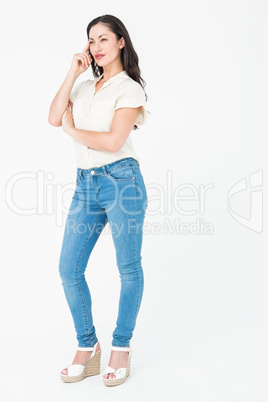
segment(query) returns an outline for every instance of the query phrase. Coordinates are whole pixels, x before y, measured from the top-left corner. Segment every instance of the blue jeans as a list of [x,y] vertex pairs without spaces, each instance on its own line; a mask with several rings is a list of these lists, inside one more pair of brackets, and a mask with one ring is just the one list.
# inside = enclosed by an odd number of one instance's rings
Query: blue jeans
[[79,347],[91,347],[98,341],[93,323],[91,295],[85,277],[85,272],[90,255],[105,225],[109,222],[116,253],[116,261],[119,271],[121,286],[117,321],[112,340],[112,345],[125,347],[130,346],[130,339],[132,338],[143,293],[144,278],[141,260],[141,253],[143,234],[143,225],[146,209],[148,205],[147,193],[138,161],[130,157],[122,159],[96,168],[86,169],[77,168],[76,186],[66,221],[59,263],[59,272],[65,294],[73,319]]

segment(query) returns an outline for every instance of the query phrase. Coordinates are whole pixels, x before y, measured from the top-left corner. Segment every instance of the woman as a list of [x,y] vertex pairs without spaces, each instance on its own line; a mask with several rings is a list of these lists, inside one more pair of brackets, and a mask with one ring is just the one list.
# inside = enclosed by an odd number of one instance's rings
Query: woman
[[[77,382],[88,376],[100,373],[101,346],[96,335],[91,308],[91,295],[84,276],[89,257],[105,225],[109,222],[116,252],[116,259],[121,282],[119,306],[116,327],[113,333],[110,361],[102,377],[105,385],[110,386],[122,384],[130,373],[131,350],[130,345],[143,293],[144,280],[141,262],[142,230],[146,209],[148,205],[147,194],[138,158],[129,135],[134,128],[145,123],[147,118],[146,103],[147,97],[142,86],[138,58],[124,24],[117,18],[111,15],[105,15],[94,19],[87,27],[88,42],[82,53],[75,54],[66,77],[51,105],[49,115],[49,123],[55,126],[61,126],[66,133],[73,137],[77,166],[76,186],[66,222],[59,264],[59,271],[64,291],[73,319],[78,341],[78,350],[71,365],[62,370],[61,379],[65,382]],[[95,80],[83,80],[73,88],[75,81],[79,75],[87,70],[91,64]]]

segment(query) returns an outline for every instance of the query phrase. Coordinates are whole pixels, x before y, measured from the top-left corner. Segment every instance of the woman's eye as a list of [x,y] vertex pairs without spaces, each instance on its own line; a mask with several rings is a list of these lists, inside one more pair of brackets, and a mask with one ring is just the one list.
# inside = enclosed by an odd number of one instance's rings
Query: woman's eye
[[[104,38],[100,41],[104,41],[108,39],[104,39]],[[89,42],[90,46],[93,42]]]

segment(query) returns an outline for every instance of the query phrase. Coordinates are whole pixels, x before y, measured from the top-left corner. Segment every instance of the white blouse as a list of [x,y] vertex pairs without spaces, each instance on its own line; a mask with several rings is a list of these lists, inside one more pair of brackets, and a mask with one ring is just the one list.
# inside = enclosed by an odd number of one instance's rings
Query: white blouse
[[[102,131],[109,132],[110,130],[115,111],[120,108],[129,107],[140,107],[138,116],[134,124],[139,126],[144,124],[147,119],[146,100],[144,91],[141,85],[130,77],[125,70],[108,79],[99,90],[94,95],[96,83],[100,80],[103,74],[95,80],[88,79],[81,82],[73,88],[70,95],[70,99],[73,104],[73,113],[75,128],[93,131]],[[132,157],[139,161],[139,158],[135,151],[130,134],[124,144],[119,151],[115,152],[92,149],[73,138],[76,158],[78,168],[87,169],[95,167],[99,167],[127,157]]]

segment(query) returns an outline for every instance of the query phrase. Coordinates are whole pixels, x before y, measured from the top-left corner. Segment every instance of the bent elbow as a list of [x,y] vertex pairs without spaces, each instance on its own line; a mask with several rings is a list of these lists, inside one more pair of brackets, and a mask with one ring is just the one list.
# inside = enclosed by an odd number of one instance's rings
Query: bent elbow
[[119,151],[121,148],[122,147],[120,143],[119,145],[118,142],[114,141],[110,144],[110,148],[109,150],[114,153]]
[[48,119],[48,123],[53,126],[58,127],[60,127],[62,125],[61,121],[54,119],[53,118],[49,116]]

